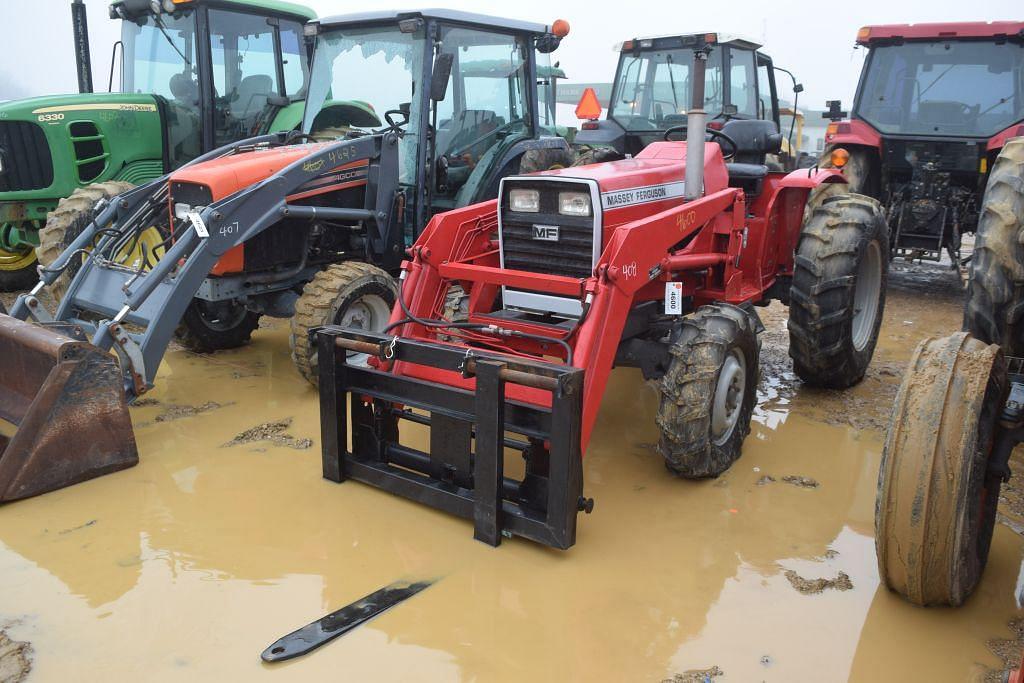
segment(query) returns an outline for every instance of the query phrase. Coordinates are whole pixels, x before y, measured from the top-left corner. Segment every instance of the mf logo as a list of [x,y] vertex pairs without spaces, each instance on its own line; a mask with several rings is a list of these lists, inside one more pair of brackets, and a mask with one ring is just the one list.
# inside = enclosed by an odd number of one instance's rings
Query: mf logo
[[559,239],[559,226],[543,225],[534,225],[533,227],[533,233],[532,237],[534,240],[549,241],[557,242]]

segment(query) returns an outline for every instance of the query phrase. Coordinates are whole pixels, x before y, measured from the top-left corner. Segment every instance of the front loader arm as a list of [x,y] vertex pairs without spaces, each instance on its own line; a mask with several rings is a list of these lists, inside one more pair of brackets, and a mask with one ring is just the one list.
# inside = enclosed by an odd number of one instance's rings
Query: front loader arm
[[[215,264],[230,249],[243,243],[287,217],[315,219],[319,218],[363,221],[377,225],[377,238],[397,232],[390,228],[397,184],[397,137],[391,134],[340,141],[320,147],[258,183],[211,204],[178,225],[175,242],[151,270],[143,272],[118,266],[98,256],[125,234],[148,226],[154,211],[167,211],[169,176],[127,193],[107,207],[57,262],[64,263],[100,233],[101,239],[76,275],[58,309],[55,320],[74,323],[91,332],[91,343],[105,350],[114,348],[121,358],[128,396],[136,396],[152,386],[159,364],[186,309]],[[288,198],[313,179],[344,164],[366,160],[375,170],[364,208],[345,208],[289,205]],[[58,274],[48,274],[29,297],[20,298],[12,313],[45,321],[47,317],[34,295]],[[205,155],[203,161],[282,139],[276,134],[241,142]],[[96,324],[80,315],[88,310],[106,319]],[[123,321],[145,328],[141,333],[128,333]]]

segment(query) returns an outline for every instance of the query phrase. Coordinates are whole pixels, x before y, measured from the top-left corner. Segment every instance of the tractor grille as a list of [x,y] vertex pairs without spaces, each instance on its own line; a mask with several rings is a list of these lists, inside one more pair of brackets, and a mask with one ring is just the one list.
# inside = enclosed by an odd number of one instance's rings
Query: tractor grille
[[34,123],[21,121],[0,121],[0,160],[3,169],[0,173],[0,192],[23,191],[43,189],[49,187],[53,182],[53,166],[52,159],[45,135],[41,127]]
[[[500,227],[502,267],[529,272],[579,278],[590,278],[600,249],[600,232],[597,216],[579,217],[561,215],[558,211],[558,194],[563,191],[584,192],[590,195],[590,185],[585,183],[549,180],[506,180],[501,201],[501,219]],[[507,203],[510,189],[537,189],[540,194],[540,210],[537,214],[511,211]]]

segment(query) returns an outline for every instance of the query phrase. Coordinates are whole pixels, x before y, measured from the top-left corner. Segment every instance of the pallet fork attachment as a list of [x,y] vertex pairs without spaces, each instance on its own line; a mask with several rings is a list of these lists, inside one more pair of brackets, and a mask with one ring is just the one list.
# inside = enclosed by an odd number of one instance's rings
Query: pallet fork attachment
[[[504,536],[516,535],[564,550],[575,544],[577,512],[591,512],[593,501],[583,497],[581,446],[583,373],[581,369],[448,345],[394,337],[335,327],[318,329],[321,420],[324,478],[337,482],[353,479],[473,521],[475,538],[496,547]],[[476,391],[417,379],[346,361],[351,353],[366,354],[383,364],[410,363],[472,378]],[[550,394],[550,408],[506,399],[504,389],[512,383]],[[424,451],[400,442],[404,422],[429,427],[429,447]],[[521,452],[526,464],[521,479],[505,475],[505,450]]]

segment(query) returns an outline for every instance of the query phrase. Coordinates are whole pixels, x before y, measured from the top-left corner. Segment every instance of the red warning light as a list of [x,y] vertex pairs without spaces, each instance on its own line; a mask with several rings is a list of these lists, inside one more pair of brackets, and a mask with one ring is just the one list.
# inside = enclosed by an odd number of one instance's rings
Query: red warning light
[[576,118],[583,120],[595,120],[599,119],[602,112],[602,108],[594,89],[588,86],[584,91],[575,109]]

